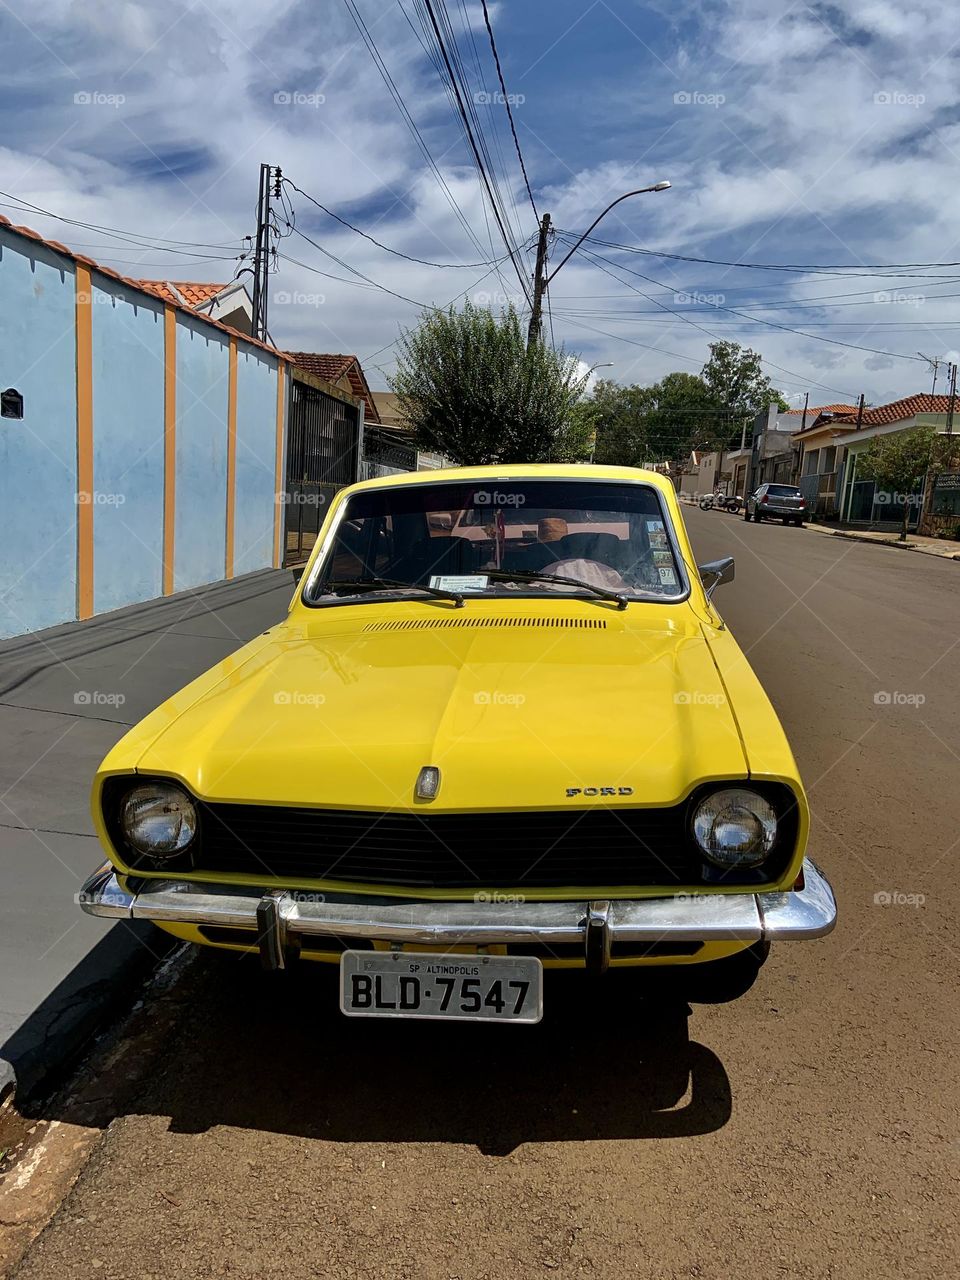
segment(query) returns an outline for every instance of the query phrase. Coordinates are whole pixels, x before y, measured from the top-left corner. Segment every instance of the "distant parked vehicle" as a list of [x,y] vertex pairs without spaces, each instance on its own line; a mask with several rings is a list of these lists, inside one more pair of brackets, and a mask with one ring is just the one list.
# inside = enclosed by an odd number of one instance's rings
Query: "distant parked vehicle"
[[784,524],[792,523],[800,527],[808,517],[808,507],[800,490],[797,486],[771,483],[764,483],[753,493],[747,497],[744,509],[744,519],[759,522],[766,518],[780,518]]

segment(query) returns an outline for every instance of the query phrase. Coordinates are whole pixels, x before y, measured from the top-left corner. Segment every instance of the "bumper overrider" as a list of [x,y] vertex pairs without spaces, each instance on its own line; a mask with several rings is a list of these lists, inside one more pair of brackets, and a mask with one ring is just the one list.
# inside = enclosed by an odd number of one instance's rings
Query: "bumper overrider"
[[773,942],[819,938],[832,931],[836,920],[836,901],[827,879],[810,859],[804,859],[800,887],[784,892],[692,893],[638,900],[583,900],[552,902],[475,901],[464,902],[382,901],[354,896],[191,883],[177,880],[140,880],[125,889],[108,862],[89,877],[77,898],[84,911],[100,917],[249,930],[267,968],[284,968],[287,955],[296,954],[302,938],[359,939],[403,946],[581,945],[587,969],[601,972],[607,968],[614,946],[620,943]]

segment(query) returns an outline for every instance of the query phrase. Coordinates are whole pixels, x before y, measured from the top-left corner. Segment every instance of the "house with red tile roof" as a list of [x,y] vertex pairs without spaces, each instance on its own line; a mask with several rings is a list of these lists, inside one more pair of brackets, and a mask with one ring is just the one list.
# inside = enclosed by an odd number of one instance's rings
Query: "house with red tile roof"
[[[918,530],[923,512],[930,511],[923,528],[931,525],[953,531],[960,522],[960,472],[951,481],[948,476],[925,477],[910,494],[889,494],[881,491],[873,481],[860,478],[857,473],[858,461],[874,439],[926,427],[943,434],[960,432],[960,397],[957,401],[955,422],[950,420],[951,396],[920,393],[866,409],[860,414],[838,415],[834,427],[842,433],[846,459],[840,488],[839,515],[844,522],[875,527],[900,527],[905,504],[910,508],[908,528]],[[927,494],[927,485],[935,485],[934,492]]]
[[380,417],[378,409],[357,356],[352,354],[335,354],[295,351],[286,353],[294,364],[329,384],[349,393],[364,404],[364,416],[366,424],[380,424]]

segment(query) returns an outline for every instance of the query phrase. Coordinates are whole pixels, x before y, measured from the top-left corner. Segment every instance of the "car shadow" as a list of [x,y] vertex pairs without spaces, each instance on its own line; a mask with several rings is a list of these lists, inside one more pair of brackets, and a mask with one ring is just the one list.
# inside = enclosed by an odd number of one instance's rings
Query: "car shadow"
[[[729,1079],[716,1054],[689,1039],[690,1006],[682,998],[642,991],[636,972],[613,972],[598,980],[581,973],[546,973],[543,1021],[536,1026],[345,1018],[338,1011],[338,973],[324,965],[304,963],[282,974],[264,974],[252,958],[206,952],[198,960],[203,975],[198,991],[162,1050],[148,1087],[136,1093],[134,1110],[169,1116],[172,1132],[199,1133],[223,1125],[345,1143],[443,1142],[474,1145],[485,1154],[505,1156],[524,1143],[608,1139],[675,1138],[716,1131],[729,1119],[732,1105]],[[127,1108],[100,1091],[98,1123],[104,1124]]]

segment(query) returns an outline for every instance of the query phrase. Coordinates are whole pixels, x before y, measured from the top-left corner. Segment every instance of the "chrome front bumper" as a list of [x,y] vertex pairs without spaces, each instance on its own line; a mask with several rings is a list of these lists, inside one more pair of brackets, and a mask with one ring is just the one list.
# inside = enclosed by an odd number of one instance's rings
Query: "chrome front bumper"
[[720,894],[704,893],[638,900],[535,902],[475,902],[398,901],[294,891],[271,891],[163,880],[141,880],[136,894],[123,889],[110,863],[102,865],[87,881],[77,898],[83,910],[95,916],[251,930],[251,945],[258,945],[264,963],[271,968],[283,968],[286,956],[305,936],[373,940],[395,944],[446,945],[581,944],[588,969],[605,970],[615,944],[732,941],[749,943],[819,938],[833,930],[837,905],[829,883],[810,859],[803,862],[803,889],[785,892]]

